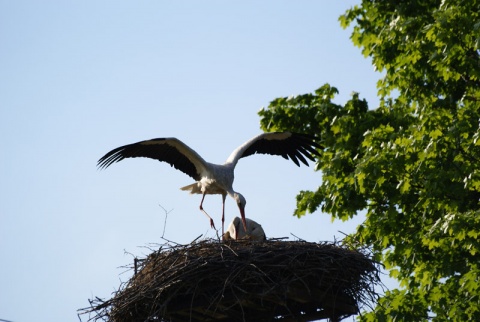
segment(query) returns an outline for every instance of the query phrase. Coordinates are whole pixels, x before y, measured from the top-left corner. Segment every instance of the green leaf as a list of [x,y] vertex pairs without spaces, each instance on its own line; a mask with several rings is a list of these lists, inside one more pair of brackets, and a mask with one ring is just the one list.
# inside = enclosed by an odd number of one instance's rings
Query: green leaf
[[380,104],[371,109],[357,92],[344,104],[334,103],[338,90],[327,83],[312,93],[275,99],[259,113],[264,131],[294,131],[316,135],[324,148],[314,168],[323,174],[316,191],[301,191],[297,197],[297,208],[293,214],[299,217],[317,210],[316,215],[349,220],[360,213],[367,213],[366,219],[348,239],[372,250],[374,259],[381,261],[401,286],[385,293],[371,312],[363,312],[359,319],[365,321],[480,321],[480,273],[478,268],[480,249],[480,121],[480,13],[477,1],[446,0],[442,1],[372,1],[362,0],[358,5],[348,10],[339,19],[341,26],[351,28],[351,40],[372,63],[375,69],[382,72],[377,83]]

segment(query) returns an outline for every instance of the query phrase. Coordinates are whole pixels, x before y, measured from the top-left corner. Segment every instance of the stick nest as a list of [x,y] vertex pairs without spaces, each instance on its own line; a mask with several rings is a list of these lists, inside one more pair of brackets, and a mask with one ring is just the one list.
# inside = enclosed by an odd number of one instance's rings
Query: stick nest
[[336,243],[314,243],[299,241],[269,241],[261,242],[239,241],[220,242],[212,240],[204,240],[190,245],[164,245],[144,259],[135,259],[135,274],[129,281],[123,283],[111,299],[104,301],[98,298],[90,301],[91,307],[80,310],[80,314],[89,314],[89,320],[100,320],[120,322],[127,321],[309,321],[327,318],[336,321],[355,314],[364,306],[371,307],[377,297],[373,287],[379,283],[378,266],[365,251],[354,251]]

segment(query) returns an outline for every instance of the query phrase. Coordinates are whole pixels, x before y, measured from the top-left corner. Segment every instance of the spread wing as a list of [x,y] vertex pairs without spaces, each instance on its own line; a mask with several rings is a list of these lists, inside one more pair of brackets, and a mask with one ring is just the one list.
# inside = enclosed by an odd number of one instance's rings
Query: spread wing
[[318,139],[310,135],[287,132],[273,132],[269,133],[263,133],[249,140],[232,152],[232,153],[227,160],[226,163],[236,164],[240,158],[246,157],[258,153],[262,154],[279,155],[286,159],[290,159],[298,166],[300,166],[299,161],[308,166],[307,158],[308,159],[315,162],[315,156],[319,155],[318,149],[324,149],[321,145],[316,142]]
[[181,141],[175,138],[156,138],[158,139],[147,140],[119,147],[109,152],[99,159],[97,165],[101,169],[106,168],[112,164],[127,158],[144,157],[158,160],[169,164],[173,167],[183,172],[198,181],[201,177],[201,173],[205,171],[208,166],[204,159],[193,150]]

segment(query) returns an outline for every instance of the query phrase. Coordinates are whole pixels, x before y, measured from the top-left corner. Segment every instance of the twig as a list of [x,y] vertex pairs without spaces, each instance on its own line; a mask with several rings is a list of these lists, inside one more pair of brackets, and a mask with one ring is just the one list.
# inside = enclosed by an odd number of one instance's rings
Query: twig
[[290,238],[288,237],[277,237],[273,238],[274,237],[266,239],[269,241],[274,241],[287,240]]
[[297,236],[292,233],[289,233],[300,241],[305,242],[307,241]]
[[203,235],[202,233],[201,235],[200,235],[197,237],[191,242],[190,241],[190,245],[195,244],[197,240],[201,238]]
[[168,214],[173,211],[173,207],[172,209],[168,211],[160,204],[158,205],[163,209],[165,213],[165,217],[163,230],[161,238],[163,238],[165,233],[167,221]]

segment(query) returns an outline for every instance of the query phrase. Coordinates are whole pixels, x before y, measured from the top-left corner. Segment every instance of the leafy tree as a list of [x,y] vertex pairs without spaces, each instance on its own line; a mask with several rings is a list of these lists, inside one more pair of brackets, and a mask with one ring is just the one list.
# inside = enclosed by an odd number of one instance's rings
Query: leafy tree
[[267,108],[259,112],[262,128],[267,131],[292,130],[314,134],[320,137],[325,149],[317,164],[323,175],[322,183],[316,191],[301,191],[297,197],[297,217],[319,209],[335,218],[346,221],[365,209],[366,219],[347,240],[372,247],[377,257],[400,283],[400,288],[388,291],[380,300],[373,312],[365,313],[359,318],[364,321],[480,321],[480,47],[480,5],[478,0],[427,0],[385,1],[363,0],[360,5],[349,10],[339,19],[343,27],[353,26],[352,40],[383,74],[377,85],[380,101],[378,108],[369,109],[367,102],[355,94],[344,106],[333,103],[337,90],[327,84],[310,94],[274,99]]

